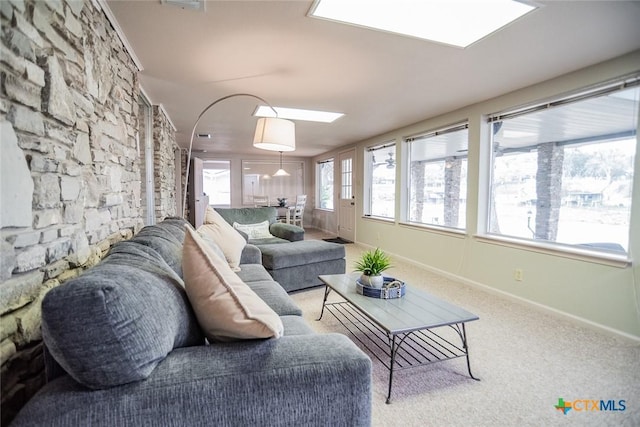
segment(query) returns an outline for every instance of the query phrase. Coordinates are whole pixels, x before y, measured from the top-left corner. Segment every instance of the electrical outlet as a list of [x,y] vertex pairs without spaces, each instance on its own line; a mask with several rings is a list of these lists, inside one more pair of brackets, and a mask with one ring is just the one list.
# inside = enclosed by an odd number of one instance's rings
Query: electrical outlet
[[517,281],[523,281],[523,270],[518,268],[514,270],[514,279]]

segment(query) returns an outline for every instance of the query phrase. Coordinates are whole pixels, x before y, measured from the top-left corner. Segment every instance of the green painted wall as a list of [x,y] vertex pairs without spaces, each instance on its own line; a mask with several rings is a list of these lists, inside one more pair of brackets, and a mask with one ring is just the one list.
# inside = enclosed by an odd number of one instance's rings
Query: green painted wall
[[[604,264],[586,259],[573,259],[549,250],[528,248],[520,245],[511,245],[477,237],[477,219],[485,210],[482,205],[486,168],[482,161],[488,157],[481,153],[481,138],[485,137],[483,116],[502,110],[574,91],[640,70],[640,50],[630,54],[538,84],[437,117],[358,143],[356,151],[356,201],[357,205],[356,240],[360,243],[383,248],[394,255],[470,284],[485,287],[489,290],[523,299],[599,327],[640,339],[640,268],[637,263],[625,267]],[[457,234],[404,225],[397,220],[389,222],[362,217],[363,189],[362,185],[364,148],[396,138],[398,149],[398,164],[402,164],[401,137],[463,121],[469,119],[469,177],[467,203],[467,233]],[[630,247],[631,257],[640,253],[640,146],[636,152]],[[513,275],[516,268],[524,270],[524,281],[514,281]],[[398,174],[396,194],[401,195],[401,180]],[[395,212],[400,212],[401,201],[398,195]],[[314,160],[321,160],[332,153],[325,153]]]

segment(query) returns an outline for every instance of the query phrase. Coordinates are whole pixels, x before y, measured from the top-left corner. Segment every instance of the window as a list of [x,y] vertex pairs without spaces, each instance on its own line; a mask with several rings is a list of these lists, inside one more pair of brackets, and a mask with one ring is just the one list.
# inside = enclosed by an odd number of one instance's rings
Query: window
[[407,138],[409,171],[408,178],[409,187],[408,208],[408,222],[461,229],[466,229],[467,160],[468,136],[468,124],[465,123],[414,137]]
[[388,143],[383,145],[367,149],[365,153],[365,201],[364,206],[365,212],[365,216],[371,216],[385,218],[395,218],[395,182],[396,178],[395,143]]
[[230,170],[230,161],[226,160],[222,160],[210,161],[208,160],[203,162],[203,191],[209,198],[209,205],[216,206],[231,206],[231,193]]
[[319,209],[334,210],[334,159],[329,159],[324,161],[317,163],[316,167],[317,187],[317,194],[316,199],[318,202],[317,206]]
[[282,168],[289,173],[289,176],[276,176],[272,175],[280,168],[278,161],[242,160],[242,174],[243,204],[247,206],[254,206],[254,196],[268,196],[270,205],[278,205],[278,198],[286,198],[289,204],[294,203],[297,195],[306,194],[304,184],[304,163],[301,161],[284,161]]
[[509,111],[495,115],[489,120],[492,143],[491,196],[488,204],[487,231],[494,234],[554,243],[617,253],[627,253],[628,247],[638,112],[640,89],[636,79],[523,110]]

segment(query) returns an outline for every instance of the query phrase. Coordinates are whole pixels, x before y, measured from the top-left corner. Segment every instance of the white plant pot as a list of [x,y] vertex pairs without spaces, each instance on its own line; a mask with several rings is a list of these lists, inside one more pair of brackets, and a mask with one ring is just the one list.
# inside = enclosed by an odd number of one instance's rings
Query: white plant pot
[[363,285],[375,288],[380,288],[383,286],[384,280],[382,275],[377,275],[373,276],[362,274],[360,278],[360,281]]

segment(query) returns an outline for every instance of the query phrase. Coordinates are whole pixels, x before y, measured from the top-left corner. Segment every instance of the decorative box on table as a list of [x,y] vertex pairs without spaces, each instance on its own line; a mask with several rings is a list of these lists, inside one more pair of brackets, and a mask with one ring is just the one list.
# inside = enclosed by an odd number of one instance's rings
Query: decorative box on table
[[399,298],[405,295],[406,289],[405,283],[392,277],[383,277],[384,281],[382,287],[376,288],[367,286],[361,283],[359,279],[356,280],[356,292],[365,296],[376,298],[387,299]]

